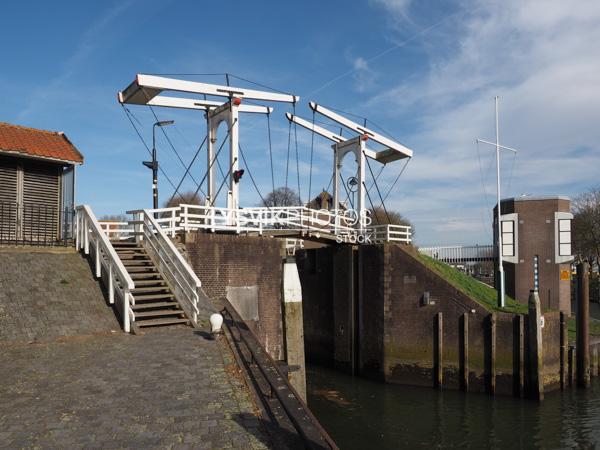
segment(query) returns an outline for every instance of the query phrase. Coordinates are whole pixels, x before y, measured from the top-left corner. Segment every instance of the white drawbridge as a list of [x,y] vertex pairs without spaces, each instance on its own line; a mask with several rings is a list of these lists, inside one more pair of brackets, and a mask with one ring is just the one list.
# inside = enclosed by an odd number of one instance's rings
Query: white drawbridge
[[[207,172],[198,187],[206,180],[206,205],[181,205],[176,208],[164,208],[150,211],[168,234],[199,229],[226,232],[268,234],[293,234],[349,242],[381,242],[390,241],[411,242],[410,226],[371,224],[366,201],[368,195],[366,169],[371,170],[368,159],[384,165],[399,160],[412,157],[413,152],[403,145],[314,102],[309,103],[310,110],[317,113],[358,135],[352,138],[343,137],[293,114],[286,114],[289,121],[333,142],[333,208],[329,210],[317,210],[303,206],[240,208],[239,173],[239,161],[240,152],[239,135],[240,113],[272,114],[273,108],[265,105],[247,104],[246,100],[266,102],[285,102],[295,106],[299,99],[297,95],[176,79],[152,75],[138,74],[133,82],[124,90],[118,93],[119,103],[206,111],[207,131]],[[226,122],[229,141],[229,165],[227,173],[227,200],[224,209],[214,204],[221,190],[216,188],[215,163],[223,144],[215,151],[217,128],[221,122]],[[354,212],[340,207],[339,181],[344,155],[353,153],[358,164],[357,181],[358,200]],[[383,149],[377,150],[366,146],[370,140]],[[220,101],[207,100],[206,96],[224,99]],[[384,199],[379,192],[382,206],[385,210]],[[377,185],[374,176],[372,182]]]

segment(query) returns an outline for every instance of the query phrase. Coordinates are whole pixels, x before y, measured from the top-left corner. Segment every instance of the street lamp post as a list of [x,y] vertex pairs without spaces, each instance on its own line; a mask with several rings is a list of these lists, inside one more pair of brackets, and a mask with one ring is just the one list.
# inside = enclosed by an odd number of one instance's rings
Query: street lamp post
[[152,181],[153,203],[153,209],[158,209],[158,163],[156,155],[156,146],[155,133],[156,127],[161,127],[170,125],[174,124],[174,120],[168,120],[166,121],[158,121],[153,124],[152,141],[152,161],[144,161],[143,164],[152,170]]

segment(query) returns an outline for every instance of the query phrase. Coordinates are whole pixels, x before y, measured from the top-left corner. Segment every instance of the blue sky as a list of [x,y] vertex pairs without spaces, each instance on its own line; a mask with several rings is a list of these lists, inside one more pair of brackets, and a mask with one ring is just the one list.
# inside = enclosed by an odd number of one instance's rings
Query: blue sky
[[[65,132],[87,158],[78,175],[78,202],[90,204],[99,216],[151,205],[149,171],[140,164],[148,156],[116,99],[116,92],[126,87],[138,73],[230,73],[302,96],[297,114],[311,118],[306,102],[312,100],[370,119],[414,150],[414,157],[385,204],[415,222],[418,244],[462,244],[491,242],[491,209],[495,201],[494,149],[475,146],[475,137],[494,139],[493,96],[500,95],[501,143],[520,149],[518,156],[503,154],[503,189],[507,196],[531,195],[574,195],[598,183],[600,124],[600,7],[599,1],[497,1],[460,0],[445,2],[399,0],[274,2],[133,1],[13,2],[3,7],[0,37],[4,43],[0,81],[0,121]],[[262,195],[271,190],[266,118],[247,115],[241,121],[241,142]],[[200,112],[156,109],[159,119],[174,119],[177,124],[166,131],[185,162],[189,162],[205,133],[204,121]],[[285,104],[276,104],[272,120],[276,186],[284,185],[288,134]],[[328,142],[316,138],[311,193],[327,186],[331,174],[332,156]],[[297,129],[302,198],[307,197],[311,140],[310,133]],[[185,171],[162,136],[158,135],[159,162],[175,184]],[[145,139],[150,142],[153,117],[145,107],[131,106]],[[242,181],[242,205],[252,206],[261,201],[247,176]],[[383,191],[390,186],[403,164],[389,164],[379,180]],[[207,164],[202,152],[192,174],[199,181]],[[173,190],[164,178],[159,178],[162,200]],[[223,75],[189,78],[224,84]],[[289,185],[296,185],[295,158],[291,166]],[[194,183],[188,179],[183,190],[190,190]]]

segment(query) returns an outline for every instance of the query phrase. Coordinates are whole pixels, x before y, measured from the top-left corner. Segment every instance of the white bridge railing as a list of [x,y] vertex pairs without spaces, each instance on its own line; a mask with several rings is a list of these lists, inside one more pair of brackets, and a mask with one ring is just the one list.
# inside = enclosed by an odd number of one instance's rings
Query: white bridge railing
[[412,234],[410,226],[387,224],[385,225],[377,225],[369,227],[367,230],[372,233],[373,238],[372,238],[375,243],[390,242],[401,242],[410,243]]
[[99,224],[102,230],[105,232],[109,239],[116,240],[123,240],[135,237],[134,236],[134,229],[133,225],[128,222],[109,221],[105,220],[100,220]]
[[476,245],[474,246],[439,246],[419,248],[419,252],[436,259],[452,264],[457,264],[470,262],[489,261],[495,260],[496,252],[496,247],[493,245]]
[[126,212],[134,215],[135,219],[131,222],[134,226],[137,240],[141,241],[155,263],[159,271],[165,278],[178,302],[194,325],[198,324],[200,311],[199,306],[200,298],[204,295],[201,290],[201,283],[191,267],[183,257],[159,223],[159,219],[152,217],[154,210],[136,210]]
[[134,283],[111,244],[107,233],[97,220],[91,209],[87,204],[76,207],[76,248],[83,251],[87,256],[92,249],[95,273],[95,277],[102,279],[107,290],[110,304],[115,304],[115,292],[119,298],[116,305],[123,321],[123,328],[125,332],[130,332],[130,322],[135,319],[131,306],[135,303],[131,292],[135,287]]
[[365,225],[361,233],[355,225],[357,220],[352,214],[338,214],[325,210],[317,210],[301,206],[295,207],[259,207],[235,209],[183,204],[178,207],[147,210],[151,214],[155,215],[155,220],[164,232],[173,237],[180,231],[191,231],[201,229],[212,231],[227,231],[239,233],[252,232],[262,235],[266,232],[273,232],[278,230],[295,231],[302,233],[311,233],[318,236],[322,233],[326,235],[335,236],[339,242],[364,243],[399,242],[411,243],[411,227],[400,225]]

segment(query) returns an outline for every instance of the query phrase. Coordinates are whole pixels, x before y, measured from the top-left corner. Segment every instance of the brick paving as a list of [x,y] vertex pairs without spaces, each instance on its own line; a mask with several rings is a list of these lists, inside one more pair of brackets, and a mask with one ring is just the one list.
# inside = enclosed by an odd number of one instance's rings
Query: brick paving
[[101,333],[108,333],[120,330],[120,326],[112,310],[107,304],[99,283],[94,277],[88,261],[80,254],[73,251],[69,253],[50,253],[2,250],[0,254],[0,341],[20,341],[47,340],[62,336]]
[[140,336],[121,334],[65,338],[58,341],[29,344],[17,343],[0,343],[0,448],[266,448],[272,445],[262,421],[258,415],[250,394],[239,375],[232,355],[223,342],[208,341],[192,328],[158,329]]

